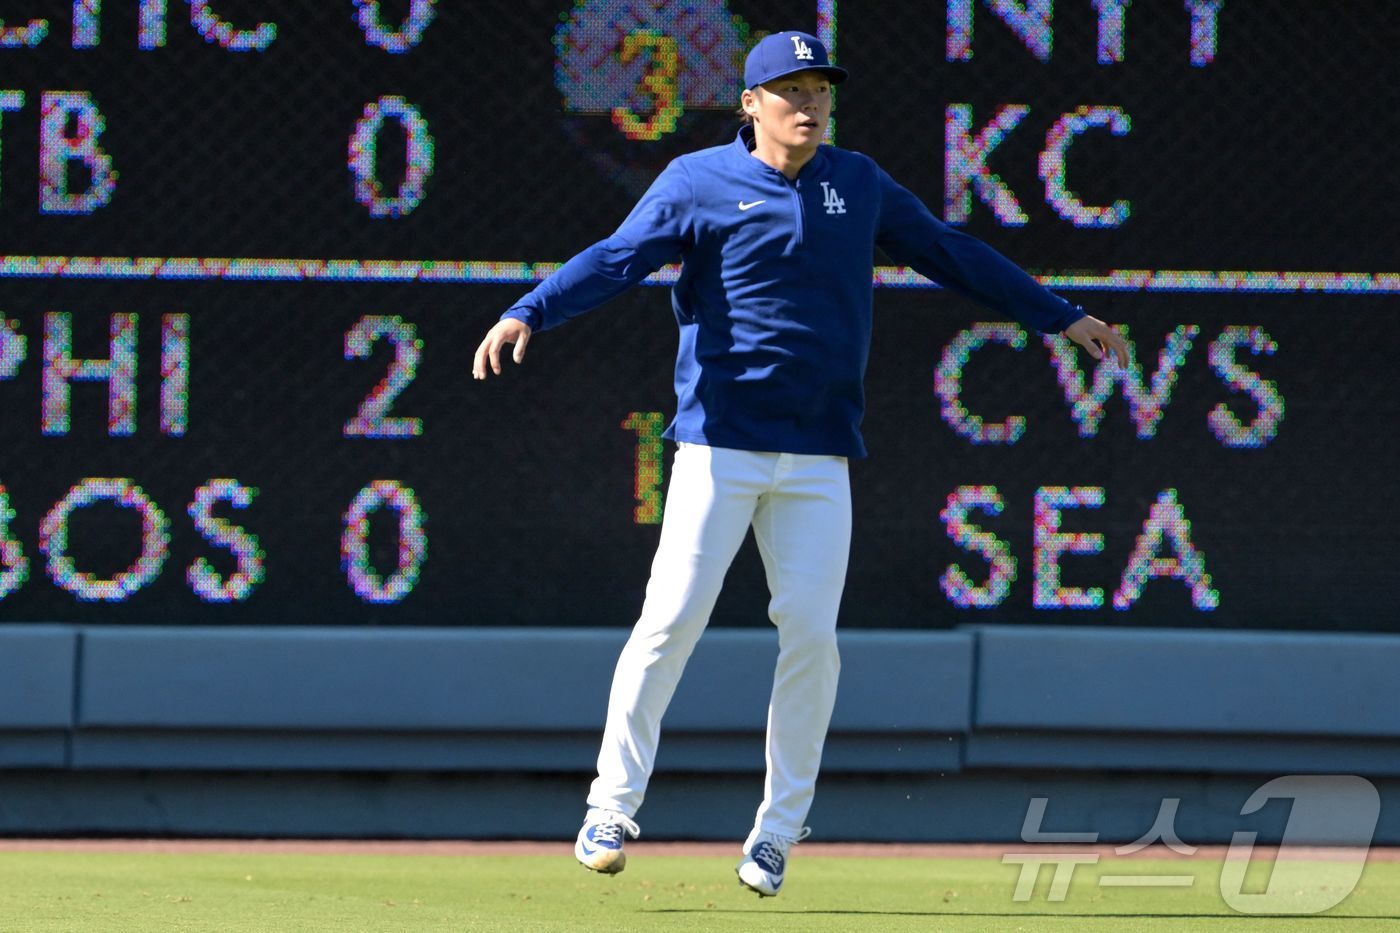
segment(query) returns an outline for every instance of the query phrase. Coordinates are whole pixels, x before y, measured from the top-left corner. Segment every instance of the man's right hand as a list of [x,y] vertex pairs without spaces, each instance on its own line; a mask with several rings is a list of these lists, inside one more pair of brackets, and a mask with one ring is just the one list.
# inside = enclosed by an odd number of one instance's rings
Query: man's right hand
[[526,324],[518,319],[507,318],[500,321],[492,327],[476,351],[473,370],[473,379],[482,380],[487,379],[487,365],[489,360],[490,370],[497,375],[502,374],[500,356],[502,347],[506,344],[514,344],[513,360],[517,364],[522,364],[532,329]]

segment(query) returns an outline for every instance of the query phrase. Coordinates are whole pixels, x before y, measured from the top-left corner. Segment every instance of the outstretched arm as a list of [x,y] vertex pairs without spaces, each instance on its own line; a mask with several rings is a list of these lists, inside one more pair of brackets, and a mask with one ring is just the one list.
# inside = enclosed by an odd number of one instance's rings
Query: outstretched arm
[[515,344],[513,359],[518,365],[524,358],[526,345],[534,332],[551,328],[590,310],[635,285],[658,268],[683,254],[691,239],[692,199],[688,173],[679,162],[673,162],[657,179],[614,234],[579,253],[506,311],[501,320],[491,328],[475,354],[473,377],[478,380],[487,379],[487,366],[493,374],[501,374],[500,354],[504,344]]
[[1043,333],[1061,333],[1085,347],[1095,359],[1101,359],[1106,349],[1112,351],[1120,364],[1127,365],[1126,346],[1121,336],[1104,322],[1084,314],[1082,310],[1054,294],[989,245],[936,219],[921,201],[880,169],[882,201],[877,243],[893,260],[1002,314],[1015,319]]

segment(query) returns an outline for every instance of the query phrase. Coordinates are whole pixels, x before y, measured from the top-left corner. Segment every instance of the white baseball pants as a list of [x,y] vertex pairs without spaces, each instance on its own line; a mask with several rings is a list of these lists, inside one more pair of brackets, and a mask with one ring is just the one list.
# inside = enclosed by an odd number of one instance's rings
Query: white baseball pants
[[836,692],[839,668],[835,629],[845,579],[851,531],[850,492],[846,457],[745,451],[681,443],[675,456],[660,537],[642,613],[616,665],[596,777],[587,804],[633,816],[641,805],[654,763],[662,718],[694,646],[707,623],[729,567],[751,524],[763,560],[770,594],[769,617],[778,629],[779,650],[768,716],[765,793],[754,827],[793,838],[801,831],[812,800]]

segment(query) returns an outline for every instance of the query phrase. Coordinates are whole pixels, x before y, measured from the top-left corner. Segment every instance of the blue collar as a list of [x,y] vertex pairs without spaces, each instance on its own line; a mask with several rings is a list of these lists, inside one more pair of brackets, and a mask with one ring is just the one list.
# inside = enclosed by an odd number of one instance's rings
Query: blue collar
[[[779,176],[785,179],[783,173],[752,155],[755,144],[754,128],[746,123],[738,131],[733,147],[736,154],[743,162],[750,165],[761,173]],[[822,144],[811,159],[799,170],[798,179],[819,170],[826,160],[826,144]]]

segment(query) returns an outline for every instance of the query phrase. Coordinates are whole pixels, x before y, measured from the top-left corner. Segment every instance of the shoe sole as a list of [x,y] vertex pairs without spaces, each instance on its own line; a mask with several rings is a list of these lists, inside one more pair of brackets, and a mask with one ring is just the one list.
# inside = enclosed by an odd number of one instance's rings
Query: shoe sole
[[625,853],[620,853],[617,859],[604,867],[594,867],[579,859],[579,864],[586,869],[600,874],[611,875],[617,874],[624,870],[626,862],[626,858]]
[[735,870],[738,881],[741,887],[756,894],[761,898],[770,897],[776,897],[778,892],[768,893],[746,882],[739,873],[737,867]]

